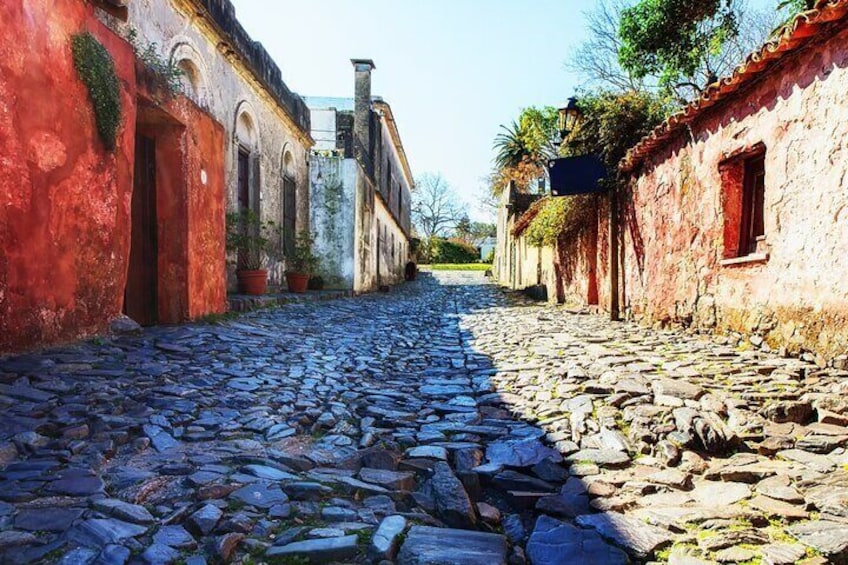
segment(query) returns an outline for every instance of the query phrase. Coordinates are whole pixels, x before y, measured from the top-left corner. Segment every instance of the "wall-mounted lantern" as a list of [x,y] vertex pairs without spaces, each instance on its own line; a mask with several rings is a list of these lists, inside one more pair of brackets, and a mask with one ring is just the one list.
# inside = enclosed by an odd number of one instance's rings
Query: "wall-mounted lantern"
[[558,113],[559,123],[558,123],[561,139],[564,140],[575,130],[582,117],[582,112],[579,107],[577,97],[570,97],[567,102],[566,106],[559,108]]
[[[548,165],[552,196],[565,196],[603,192],[607,189],[599,182],[608,175],[603,162],[598,155],[579,155],[552,159]],[[558,125],[561,137],[563,141],[576,130],[583,116],[576,97],[570,97],[566,105],[558,109]]]

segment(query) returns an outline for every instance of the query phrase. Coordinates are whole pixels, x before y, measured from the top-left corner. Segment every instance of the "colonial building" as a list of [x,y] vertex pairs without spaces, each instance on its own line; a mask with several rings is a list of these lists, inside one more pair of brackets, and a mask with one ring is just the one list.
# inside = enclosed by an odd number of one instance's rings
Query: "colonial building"
[[371,75],[374,65],[370,60],[354,60],[355,76],[355,98],[306,98],[312,112],[312,133],[316,143],[311,165],[311,222],[316,238],[316,250],[320,260],[320,273],[329,287],[348,289],[363,292],[402,281],[404,266],[409,257],[411,192],[413,185],[413,178],[390,105],[380,98],[371,96]]
[[756,336],[751,343],[792,352],[817,352],[820,362],[848,353],[848,227],[848,128],[845,95],[848,84],[848,0],[820,0],[814,9],[796,17],[726,78],[710,86],[702,96],[660,126],[632,150],[620,167],[632,179],[619,214],[619,256],[610,263],[607,212],[601,208],[597,231],[563,249],[542,250],[540,260],[531,252],[521,253],[521,232],[508,222],[522,223],[505,207],[499,225],[498,278],[520,288],[534,282],[533,267],[541,263],[540,273],[555,273],[541,284],[555,284],[558,292],[549,292],[550,299],[590,303],[593,294],[602,308],[610,308],[610,264],[618,266],[618,299],[626,316],[646,323],[687,325],[713,331],[733,331]]
[[143,324],[178,322],[226,310],[225,211],[240,206],[255,208],[265,217],[304,227],[308,224],[308,153],[311,143],[308,109],[300,98],[289,91],[267,53],[242,30],[229,0],[186,0],[59,2],[11,0],[0,8],[0,226],[0,351],[40,346],[101,332],[123,311]]
[[848,180],[848,130],[846,94],[848,84],[848,3],[844,0],[819,1],[816,9],[797,17],[772,40],[752,55],[729,77],[708,88],[704,95],[665,123],[633,149],[622,167],[633,178],[630,212],[625,214],[622,279],[623,303],[634,317],[662,321],[681,321],[703,327],[759,334],[773,347],[813,350],[828,358],[848,352]]

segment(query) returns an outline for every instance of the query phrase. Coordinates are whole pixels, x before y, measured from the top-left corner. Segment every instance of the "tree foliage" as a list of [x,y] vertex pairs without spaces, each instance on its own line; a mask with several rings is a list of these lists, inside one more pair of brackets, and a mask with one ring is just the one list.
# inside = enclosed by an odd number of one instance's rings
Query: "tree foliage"
[[[662,85],[673,87],[685,83],[701,88],[717,78],[715,70],[709,67],[710,56],[719,52],[727,41],[739,33],[737,13],[734,0],[641,0],[633,6],[622,11],[619,35],[621,42],[619,57],[622,66],[639,78],[657,74]],[[705,77],[696,78],[705,62]]]
[[490,189],[495,194],[499,194],[513,180],[521,191],[529,192],[534,189],[534,181],[544,177],[548,160],[557,155],[559,146],[558,113],[556,108],[549,106],[539,108],[531,106],[523,109],[517,121],[513,121],[510,126],[501,126],[502,132],[496,136],[494,143],[495,155],[495,168],[489,179]]
[[636,144],[665,118],[668,108],[664,100],[656,95],[644,92],[599,92],[585,95],[578,101],[584,117],[577,128],[564,144],[563,150],[566,155],[576,155],[595,154],[600,156],[606,165],[609,172],[614,175],[628,150]]
[[788,9],[794,12],[798,12],[813,9],[816,0],[783,0],[778,4],[778,9]]
[[529,244],[540,247],[556,245],[562,238],[567,238],[576,234],[590,223],[596,221],[596,199],[594,195],[576,195],[563,197],[548,197],[538,201],[534,205],[537,209],[533,210],[534,216],[525,230],[524,234]]
[[465,242],[455,238],[449,239],[438,237],[434,237],[424,242],[420,255],[422,260],[427,263],[452,264],[464,264],[477,262],[480,259],[478,249]]
[[[617,35],[617,62],[624,71],[647,84],[657,84],[665,93],[675,95],[679,102],[685,102],[700,94],[704,88],[719,78],[727,75],[752,51],[761,45],[781,22],[781,7],[788,5],[801,10],[813,0],[787,0],[779,3],[779,9],[756,10],[751,8],[747,0],[635,0],[616,0],[615,6],[619,8],[619,29]],[[631,6],[622,8],[621,2],[630,1]]]

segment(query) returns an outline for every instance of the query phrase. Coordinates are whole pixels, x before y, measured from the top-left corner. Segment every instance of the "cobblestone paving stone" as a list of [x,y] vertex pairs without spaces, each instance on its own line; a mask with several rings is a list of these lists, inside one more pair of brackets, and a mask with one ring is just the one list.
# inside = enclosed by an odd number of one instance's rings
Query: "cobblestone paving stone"
[[377,295],[312,304],[295,304],[216,323],[146,330],[143,334],[98,340],[0,361],[0,562],[5,563],[334,563],[473,564],[644,563],[848,563],[848,373],[804,360],[782,358],[734,340],[654,331],[559,307],[531,303],[488,284],[476,273],[444,273]]

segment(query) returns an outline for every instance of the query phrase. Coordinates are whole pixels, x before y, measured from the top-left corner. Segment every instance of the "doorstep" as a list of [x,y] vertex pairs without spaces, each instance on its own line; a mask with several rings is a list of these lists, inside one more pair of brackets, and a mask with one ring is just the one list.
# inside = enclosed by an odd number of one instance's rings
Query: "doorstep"
[[308,291],[301,294],[285,292],[276,294],[269,294],[257,296],[238,294],[228,294],[229,312],[245,312],[263,309],[290,303],[297,303],[316,302],[354,296],[353,290],[322,290],[320,291]]

